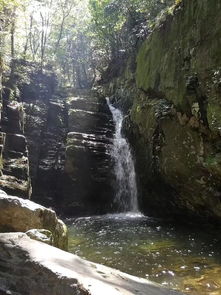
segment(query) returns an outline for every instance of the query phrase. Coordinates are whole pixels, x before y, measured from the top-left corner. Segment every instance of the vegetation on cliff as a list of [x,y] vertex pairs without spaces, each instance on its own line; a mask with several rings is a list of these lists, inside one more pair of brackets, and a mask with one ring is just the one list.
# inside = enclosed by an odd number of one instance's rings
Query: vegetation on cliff
[[57,0],[53,1],[47,0],[40,1],[36,0],[12,0],[8,1],[2,0],[0,2],[1,25],[0,30],[0,43],[1,71],[6,72],[10,70],[13,74],[15,59],[21,59],[30,62],[38,63],[41,70],[47,65],[51,66],[59,77],[61,83],[79,88],[90,87],[96,79],[100,77],[111,61],[117,58],[122,58],[133,51],[136,46],[138,41],[146,36],[150,33],[152,29],[153,21],[159,13],[174,2],[173,0],[126,0],[122,1],[114,0],[85,0],[81,1],[73,0]]
[[164,207],[164,213],[182,215],[200,216],[204,218],[215,218],[219,220],[221,215],[220,198],[220,185],[221,181],[220,166],[220,83],[220,64],[219,45],[220,28],[218,21],[220,10],[220,4],[218,0],[212,1],[183,1],[179,3],[155,25],[153,31],[139,47],[135,55],[128,58],[124,64],[106,85],[106,95],[110,95],[129,114],[125,122],[125,126],[135,150],[137,163],[137,170],[141,185],[143,207],[158,214],[160,208]]

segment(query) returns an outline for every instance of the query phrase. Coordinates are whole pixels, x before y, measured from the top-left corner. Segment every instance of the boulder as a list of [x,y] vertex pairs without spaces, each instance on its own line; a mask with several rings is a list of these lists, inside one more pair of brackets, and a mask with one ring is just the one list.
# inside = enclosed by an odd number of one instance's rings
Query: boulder
[[5,232],[10,232],[8,231],[17,232],[25,232],[31,229],[44,229],[48,230],[52,233],[53,239],[53,245],[62,249],[67,249],[67,229],[63,222],[57,218],[56,213],[52,210],[44,207],[33,202],[29,200],[23,199],[5,194],[4,192],[0,191],[0,206],[1,210],[0,219],[0,231]]
[[177,295],[182,293],[166,289],[156,284],[144,279],[135,277],[107,267],[84,260],[74,255],[40,242],[30,239],[25,233],[6,233],[0,235],[0,291],[6,292],[2,294],[23,295],[35,295],[39,294],[44,295],[75,295],[121,295],[119,294],[128,295],[136,294],[143,295]]

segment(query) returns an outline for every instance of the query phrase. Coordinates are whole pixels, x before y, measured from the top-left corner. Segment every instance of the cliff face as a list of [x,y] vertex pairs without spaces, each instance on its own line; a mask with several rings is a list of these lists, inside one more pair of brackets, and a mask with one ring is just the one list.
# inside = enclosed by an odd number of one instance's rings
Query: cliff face
[[15,93],[18,92],[18,88],[14,89],[9,88],[8,85],[4,85],[3,92],[1,88],[1,121],[0,144],[0,187],[8,193],[26,198],[29,198],[31,195],[31,184],[29,172],[29,160],[28,155],[27,142],[26,138],[24,134],[24,122],[25,113],[23,105],[19,99],[18,100]]
[[45,69],[44,72],[39,71],[37,65],[17,60],[13,75],[4,81],[3,90],[3,103],[0,138],[0,168],[1,172],[0,181],[0,187],[9,194],[31,199],[46,206],[54,207],[59,213],[72,216],[82,215],[109,213],[113,197],[112,180],[112,163],[110,155],[110,147],[114,127],[109,109],[105,101],[95,97],[87,91],[76,92],[58,87],[56,77],[51,69]]
[[[31,186],[36,197],[40,188],[36,184],[42,175],[41,170],[47,165],[52,167],[57,159],[54,157],[53,161],[47,161],[48,152],[48,148],[55,150],[57,149],[57,136],[61,145],[64,141],[59,132],[57,126],[50,128],[54,123],[52,119],[49,119],[55,98],[55,94],[57,83],[56,78],[50,70],[48,72],[42,73],[34,63],[33,64],[22,61],[16,61],[13,66],[13,70],[8,77],[4,77],[2,96],[3,103],[1,124],[2,138],[2,174],[0,180],[0,185],[2,189],[11,194],[22,197],[30,197],[32,193]],[[54,141],[56,144],[49,142],[53,134],[54,128],[57,128],[54,133],[56,133]],[[44,191],[47,192],[47,186]],[[45,186],[43,182],[41,186]]]
[[221,79],[221,57],[220,53],[221,31],[219,20],[221,9],[221,3],[217,0],[203,0],[190,1],[184,0],[180,5],[176,7],[172,14],[165,17],[141,46],[137,52],[136,61],[129,59],[127,65],[119,76],[106,85],[106,94],[111,96],[125,110],[130,110],[125,123],[125,129],[134,147],[136,157],[138,178],[140,185],[142,207],[148,212],[164,212],[164,214],[184,214],[189,213],[194,216],[221,218],[221,140],[220,135],[221,119],[221,107],[220,103],[221,93],[220,87]]
[[63,200],[61,206],[63,211],[68,215],[84,215],[109,213],[113,210],[112,205],[114,195],[113,182],[114,177],[112,168],[113,164],[110,153],[110,146],[112,143],[112,137],[114,128],[111,114],[105,101],[96,97],[91,93],[81,91],[76,95],[67,99],[68,119],[68,128],[65,161],[65,178],[63,184]]
[[21,90],[21,98],[23,102],[25,110],[25,135],[27,139],[28,145],[30,164],[30,173],[32,182],[33,192],[32,199],[45,205],[55,207],[55,209],[62,199],[62,185],[64,177],[65,154],[65,150],[67,131],[67,112],[65,100],[65,95],[60,91],[58,91],[56,78],[52,72],[42,74],[34,73],[30,84],[23,84]]

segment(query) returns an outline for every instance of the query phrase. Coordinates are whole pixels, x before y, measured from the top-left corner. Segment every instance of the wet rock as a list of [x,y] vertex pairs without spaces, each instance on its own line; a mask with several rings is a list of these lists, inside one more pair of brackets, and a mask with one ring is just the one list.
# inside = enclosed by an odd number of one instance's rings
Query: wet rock
[[128,114],[125,130],[135,150],[137,174],[140,185],[141,204],[147,214],[180,216],[183,221],[187,215],[193,217],[200,217],[204,220],[221,220],[220,190],[221,186],[220,154],[221,144],[221,116],[220,99],[221,59],[218,53],[220,47],[218,43],[214,42],[221,34],[220,26],[213,26],[219,19],[221,8],[219,0],[213,2],[206,0],[203,4],[198,1],[194,2],[182,1],[182,5],[175,7],[173,17],[168,15],[152,32],[139,48],[135,59],[130,58],[122,70],[122,74],[111,81],[104,88],[105,95],[111,96],[113,101],[123,108]]
[[1,191],[0,192],[0,206],[1,210],[0,221],[0,230],[4,232],[10,232],[8,231],[19,232],[26,232],[31,229],[45,229],[51,231],[53,238],[53,245],[62,249],[67,249],[67,229],[63,222],[58,219],[54,211],[46,208],[35,203],[31,201],[8,195]]
[[51,294],[56,295],[82,294],[83,295],[101,295],[105,294],[116,295],[124,294],[125,295],[139,294],[151,295],[182,294],[178,292],[169,290],[147,280],[135,277],[107,267],[84,260],[72,254],[60,250],[43,243],[30,239],[27,235],[20,233],[7,233],[5,234],[0,234],[0,283],[2,290],[9,292],[13,294],[22,295],[26,294],[33,295],[38,294],[47,295]]

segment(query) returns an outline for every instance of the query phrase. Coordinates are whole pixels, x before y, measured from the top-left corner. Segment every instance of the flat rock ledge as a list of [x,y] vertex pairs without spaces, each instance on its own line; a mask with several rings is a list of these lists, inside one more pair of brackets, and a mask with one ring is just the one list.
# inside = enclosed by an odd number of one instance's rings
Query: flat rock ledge
[[142,295],[177,295],[182,293],[165,289],[158,285],[141,278],[138,278],[107,267],[84,260],[74,255],[44,243],[30,239],[25,233],[4,233],[0,235],[0,294],[23,295],[94,295],[129,295],[133,294]]

